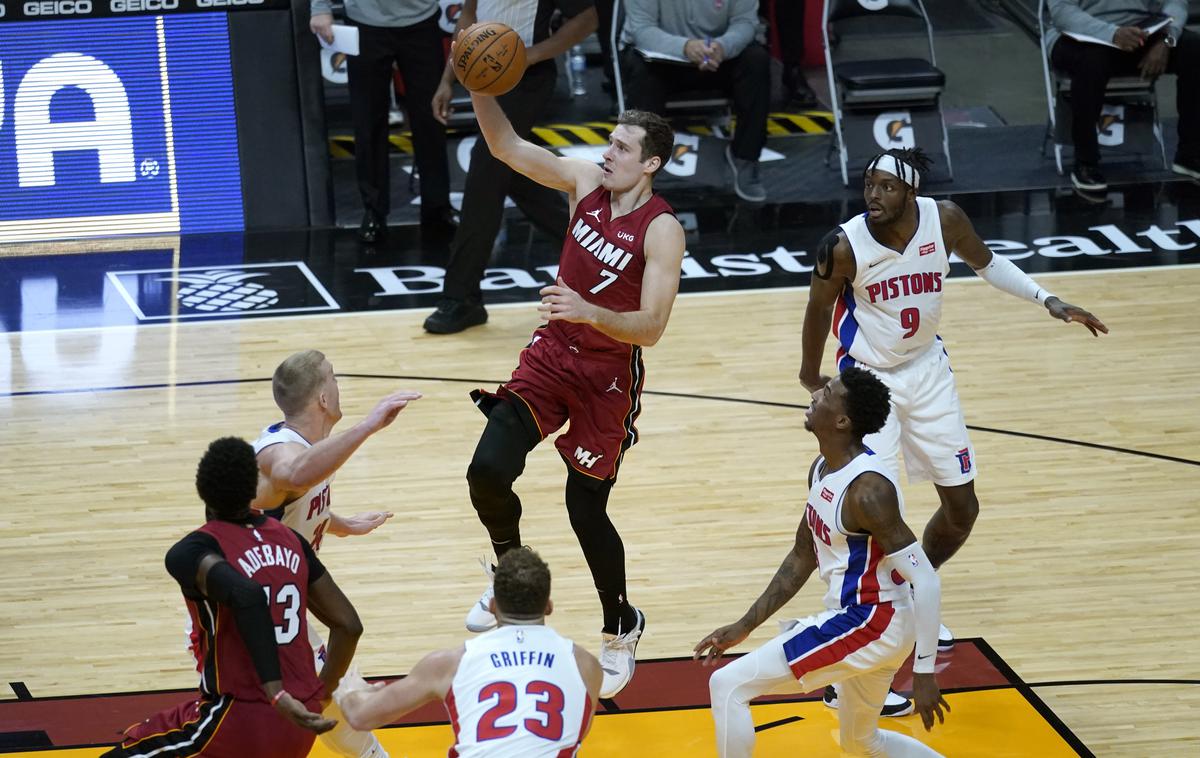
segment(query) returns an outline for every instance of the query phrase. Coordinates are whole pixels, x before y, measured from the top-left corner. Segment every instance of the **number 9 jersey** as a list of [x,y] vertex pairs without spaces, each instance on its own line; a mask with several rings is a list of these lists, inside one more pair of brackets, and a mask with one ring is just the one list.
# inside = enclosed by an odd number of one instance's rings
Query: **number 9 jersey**
[[503,758],[573,757],[587,729],[594,708],[576,661],[573,642],[545,625],[505,625],[465,642],[465,649],[445,700],[456,739],[448,756]]
[[943,239],[941,222],[937,201],[917,196],[918,227],[904,251],[898,252],[879,243],[870,233],[866,212],[840,225],[855,256],[856,274],[853,282],[845,286],[835,306],[832,331],[839,344],[836,357],[838,371],[859,363],[875,368],[890,368],[906,362],[922,353],[936,338],[941,315],[943,283],[949,272],[948,252]]

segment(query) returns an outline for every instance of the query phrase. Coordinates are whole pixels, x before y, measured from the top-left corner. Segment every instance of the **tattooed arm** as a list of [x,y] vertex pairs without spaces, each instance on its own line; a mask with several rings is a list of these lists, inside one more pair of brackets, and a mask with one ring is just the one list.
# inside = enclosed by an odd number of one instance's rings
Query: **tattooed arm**
[[703,657],[705,665],[712,663],[728,649],[740,643],[755,629],[791,600],[807,580],[817,566],[811,531],[803,521],[798,528],[794,546],[782,562],[768,586],[739,621],[720,628],[705,636],[694,648],[694,659]]
[[827,337],[830,332],[835,305],[846,283],[853,281],[856,275],[856,264],[852,248],[840,230],[836,229],[827,234],[817,246],[816,264],[812,273],[808,302],[802,328],[802,361],[799,377],[801,384],[813,393],[829,381],[829,376],[821,374],[820,367]]

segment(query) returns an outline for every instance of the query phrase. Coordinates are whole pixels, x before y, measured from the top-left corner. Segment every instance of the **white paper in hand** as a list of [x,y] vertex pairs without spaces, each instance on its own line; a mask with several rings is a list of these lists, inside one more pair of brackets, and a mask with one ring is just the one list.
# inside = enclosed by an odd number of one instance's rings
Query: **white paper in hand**
[[355,56],[359,54],[359,29],[353,26],[334,24],[332,30],[334,39],[332,43],[328,43],[318,35],[318,40],[322,47],[333,51]]

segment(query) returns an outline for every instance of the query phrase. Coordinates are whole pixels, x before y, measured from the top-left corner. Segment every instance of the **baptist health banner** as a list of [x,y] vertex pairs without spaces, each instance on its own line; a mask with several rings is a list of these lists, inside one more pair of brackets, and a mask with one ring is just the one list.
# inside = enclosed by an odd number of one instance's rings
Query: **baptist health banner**
[[191,14],[0,23],[0,243],[129,234],[170,234],[243,229],[243,221],[237,139],[226,13]]

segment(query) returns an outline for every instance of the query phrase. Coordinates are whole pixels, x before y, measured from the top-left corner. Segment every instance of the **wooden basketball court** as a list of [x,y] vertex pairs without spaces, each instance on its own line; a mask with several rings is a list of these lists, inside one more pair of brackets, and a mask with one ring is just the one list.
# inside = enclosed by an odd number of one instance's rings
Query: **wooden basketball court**
[[[162,564],[166,548],[204,518],[192,484],[196,463],[209,440],[233,433],[250,439],[277,417],[268,380],[277,362],[299,348],[323,349],[339,374],[347,427],[392,388],[419,388],[426,396],[365,445],[337,475],[333,506],[341,512],[390,507],[396,518],[370,536],[326,541],[321,554],[366,623],[356,662],[368,676],[399,676],[429,650],[464,640],[463,616],[486,582],[477,564],[489,545],[468,500],[464,473],[483,421],[466,392],[505,379],[537,319],[532,304],[492,309],[489,325],[447,339],[422,333],[424,310],[5,334],[0,355],[0,448],[7,501],[0,519],[0,674],[10,686],[0,697],[0,732],[25,732],[17,700],[189,688],[196,681],[184,648],[182,600]],[[947,285],[944,333],[978,456],[981,514],[967,546],[942,570],[944,622],[961,638],[982,638],[1023,682],[1017,685],[966,687],[950,695],[951,721],[928,737],[932,746],[950,755],[1163,755],[1200,751],[1200,634],[1189,621],[1200,611],[1200,583],[1193,565],[1200,552],[1200,323],[1195,314],[1200,267],[1182,267],[1044,277],[1057,295],[1093,310],[1112,330],[1099,339],[972,279]],[[649,350],[641,442],[627,456],[609,508],[626,544],[630,597],[649,618],[639,659],[686,657],[703,634],[738,617],[763,588],[791,543],[805,495],[804,475],[817,447],[800,423],[807,397],[796,380],[805,289],[681,297],[661,345]],[[599,605],[562,504],[563,464],[548,443],[534,452],[518,488],[526,508],[522,534],[555,571],[553,626],[584,644],[598,646]],[[703,704],[663,704],[601,715],[585,755],[713,755],[710,718]],[[808,701],[756,705],[756,724],[786,723],[760,733],[760,755],[835,754],[833,713]],[[444,755],[448,727],[385,729],[380,735],[393,755]],[[919,534],[936,503],[931,485],[905,486],[909,522]],[[819,607],[822,585],[815,575],[785,613],[804,617]],[[633,683],[640,688],[666,688],[684,669],[642,667]],[[923,736],[916,716],[884,724]],[[752,636],[744,650],[775,634],[773,620]],[[1051,726],[1056,717],[1078,741],[1075,747]],[[50,754],[92,756],[102,751],[87,747]],[[1034,692],[1050,716],[1030,705]]]

